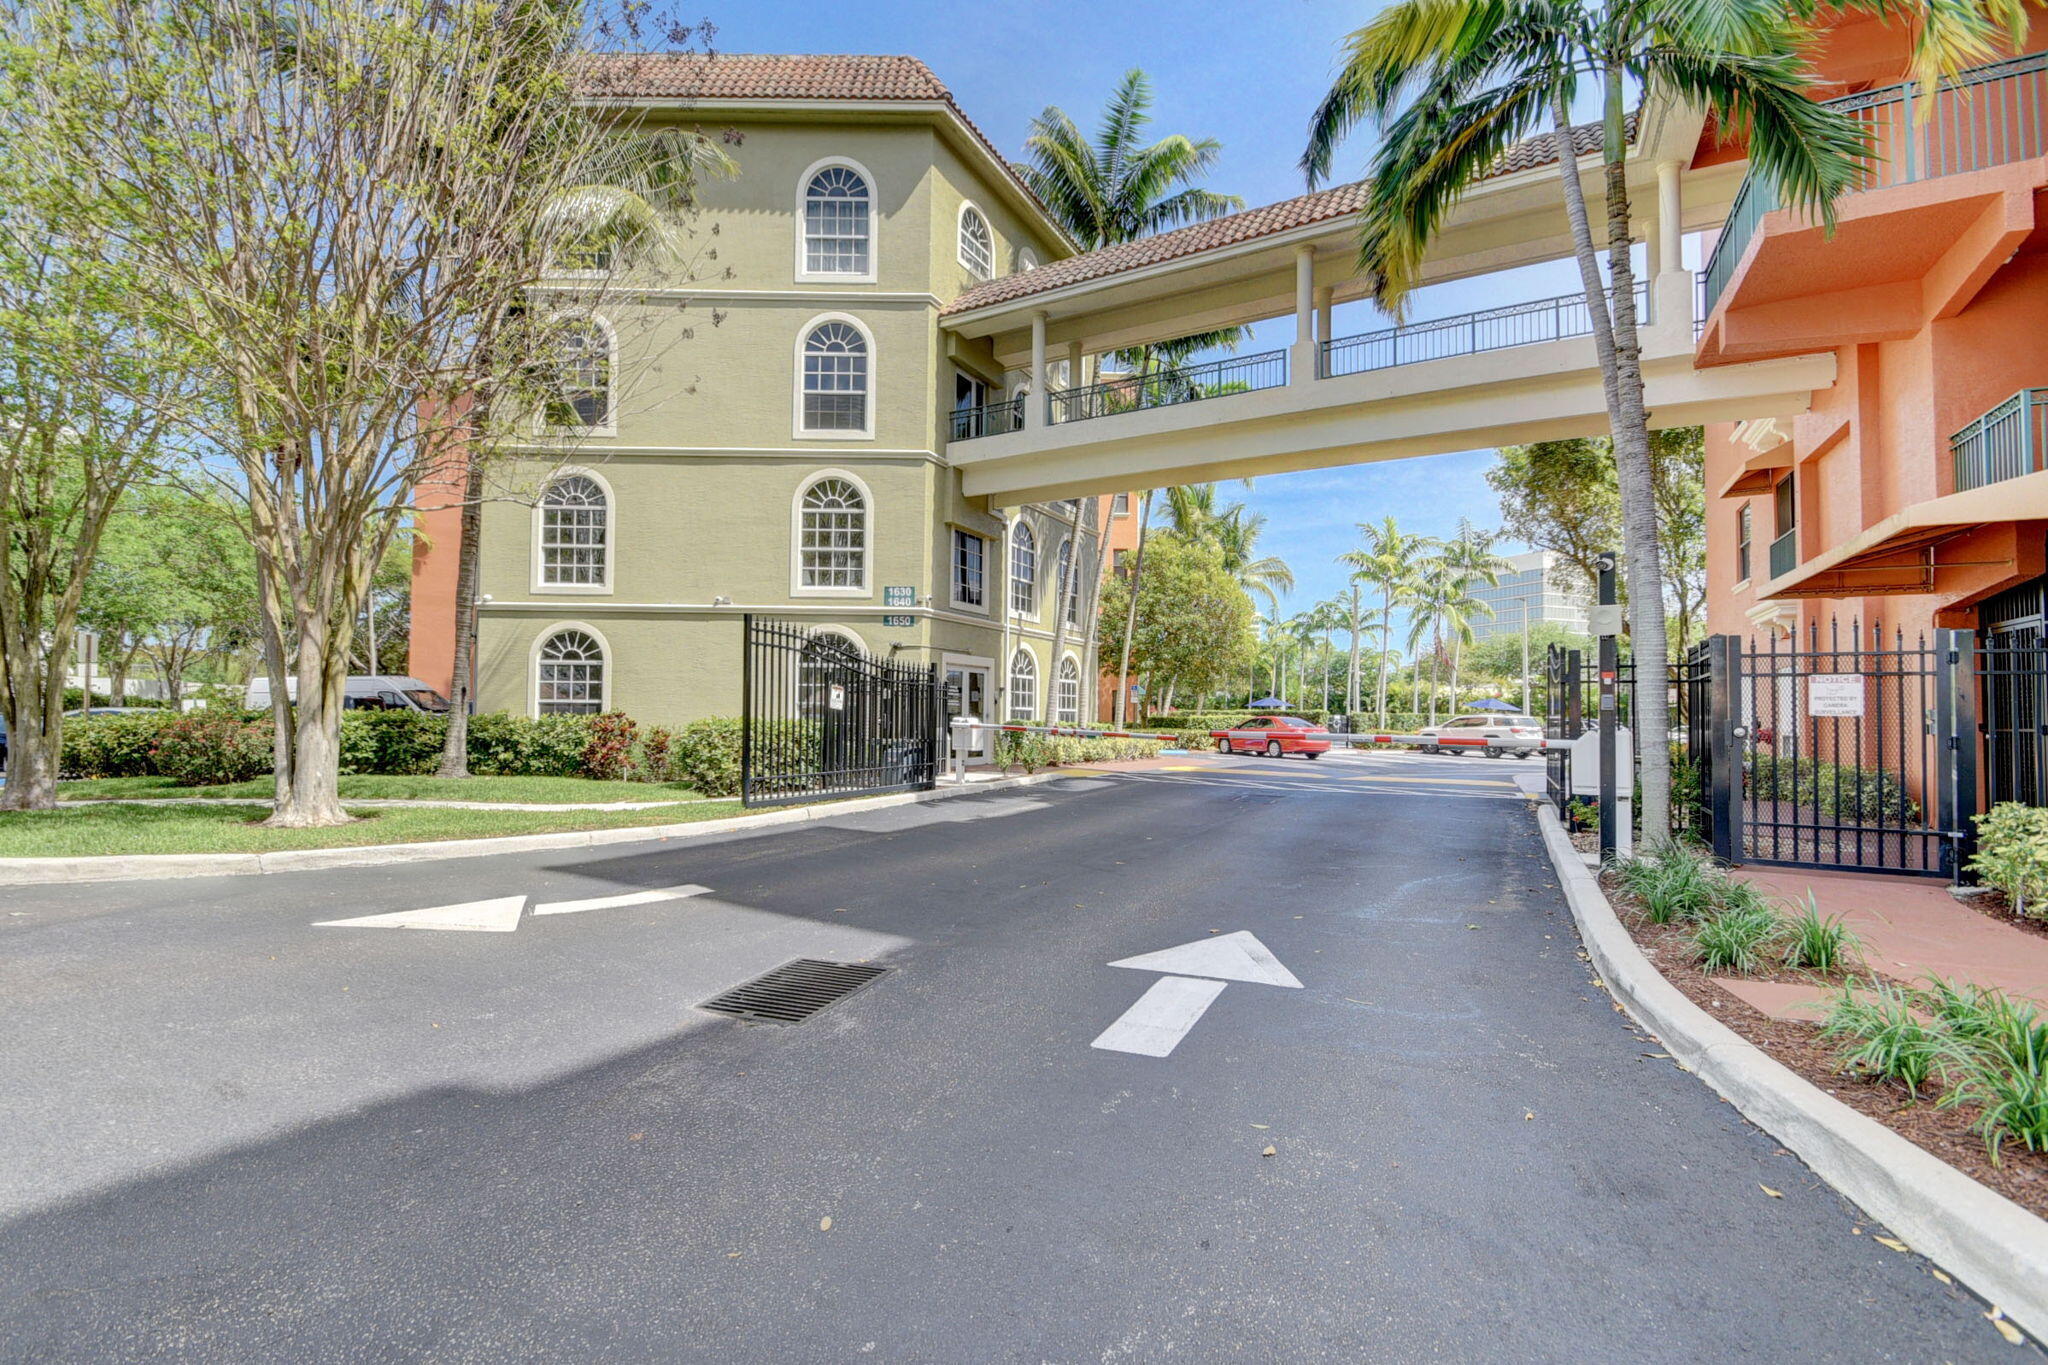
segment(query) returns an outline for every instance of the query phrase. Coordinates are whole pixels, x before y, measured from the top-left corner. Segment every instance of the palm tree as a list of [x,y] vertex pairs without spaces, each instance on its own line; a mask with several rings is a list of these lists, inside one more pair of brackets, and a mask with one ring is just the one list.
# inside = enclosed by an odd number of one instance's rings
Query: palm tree
[[[1029,163],[1020,168],[1026,183],[1084,251],[1093,251],[1242,209],[1242,199],[1201,188],[1195,182],[1212,169],[1222,150],[1217,139],[1170,135],[1149,143],[1142,142],[1153,100],[1150,84],[1141,69],[1128,70],[1106,106],[1093,142],[1058,106],[1048,106],[1034,121],[1026,141]],[[1141,385],[1162,369],[1175,369],[1200,350],[1236,346],[1243,329],[1232,328],[1119,353],[1119,358],[1136,370]],[[1116,706],[1116,726],[1124,726],[1128,702],[1129,655],[1143,574],[1151,495],[1148,489],[1133,565]],[[1068,384],[1080,385],[1081,375],[1068,375]]]
[[1222,553],[1224,567],[1250,595],[1276,603],[1279,595],[1293,590],[1295,581],[1290,567],[1278,556],[1259,556],[1256,548],[1267,522],[1266,514],[1250,512],[1243,504],[1235,504],[1212,526],[1212,537]]
[[[1365,581],[1361,574],[1353,573],[1344,592],[1330,604],[1337,619],[1337,625],[1347,633],[1349,644],[1346,693],[1346,715],[1355,715],[1360,709],[1360,641],[1364,632],[1377,623],[1384,629],[1384,616],[1363,607],[1361,584]],[[1381,665],[1383,688],[1386,663],[1383,647]],[[1381,722],[1384,726],[1384,694],[1383,690]]]
[[1391,513],[1378,523],[1359,523],[1357,528],[1366,541],[1362,548],[1340,555],[1338,560],[1354,569],[1354,580],[1380,589],[1382,600],[1380,618],[1381,650],[1376,707],[1379,727],[1387,726],[1387,693],[1391,627],[1394,607],[1415,587],[1420,560],[1436,546],[1434,538],[1401,532]]
[[[1398,314],[1429,247],[1457,201],[1515,143],[1546,127],[1555,140],[1569,230],[1602,370],[1621,495],[1636,658],[1661,661],[1667,657],[1662,566],[1658,548],[1629,231],[1632,210],[1626,179],[1629,93],[1708,106],[1718,127],[1744,129],[1752,168],[1777,187],[1781,203],[1819,215],[1831,228],[1834,202],[1859,171],[1866,145],[1850,117],[1814,102],[1793,7],[1777,0],[1400,0],[1347,39],[1345,64],[1313,118],[1301,165],[1312,186],[1328,176],[1337,145],[1362,118],[1381,125],[1361,215],[1360,266],[1383,306]],[[1583,85],[1599,92],[1609,277],[1604,283],[1585,201],[1570,111]],[[1644,744],[1640,754],[1644,828],[1660,839],[1669,829],[1669,751],[1664,744]],[[1661,735],[1668,727],[1665,688],[1643,688],[1641,732]],[[1863,0],[1866,5],[1897,9],[1903,0]],[[1930,12],[1959,1],[1913,7]]]
[[[1469,521],[1461,519],[1457,535],[1442,548],[1441,559],[1446,574],[1461,598],[1489,618],[1494,615],[1492,607],[1471,598],[1468,591],[1473,585],[1498,586],[1501,574],[1510,567],[1504,559],[1493,553],[1494,536],[1477,530]],[[1474,642],[1467,612],[1456,612],[1459,629],[1453,633],[1451,673],[1452,702],[1454,707],[1457,696],[1463,647]]]

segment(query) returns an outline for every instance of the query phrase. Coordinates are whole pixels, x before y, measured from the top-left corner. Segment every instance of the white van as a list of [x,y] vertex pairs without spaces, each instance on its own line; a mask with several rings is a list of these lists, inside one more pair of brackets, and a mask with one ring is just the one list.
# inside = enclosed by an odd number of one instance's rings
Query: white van
[[[344,709],[375,709],[410,710],[428,713],[445,713],[451,708],[448,699],[416,678],[405,676],[355,675],[345,679]],[[260,674],[248,686],[244,705],[251,710],[268,710],[271,704],[270,679]],[[296,680],[287,678],[288,696],[296,700]]]

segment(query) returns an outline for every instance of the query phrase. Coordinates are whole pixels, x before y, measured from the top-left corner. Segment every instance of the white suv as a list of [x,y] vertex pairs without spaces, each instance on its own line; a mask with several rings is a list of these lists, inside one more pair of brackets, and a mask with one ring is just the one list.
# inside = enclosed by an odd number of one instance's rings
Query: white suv
[[1457,717],[1439,726],[1425,728],[1417,732],[1431,740],[1421,747],[1424,752],[1457,754],[1477,751],[1490,759],[1510,754],[1519,759],[1527,759],[1540,749],[1543,735],[1542,722],[1525,715],[1475,713]]

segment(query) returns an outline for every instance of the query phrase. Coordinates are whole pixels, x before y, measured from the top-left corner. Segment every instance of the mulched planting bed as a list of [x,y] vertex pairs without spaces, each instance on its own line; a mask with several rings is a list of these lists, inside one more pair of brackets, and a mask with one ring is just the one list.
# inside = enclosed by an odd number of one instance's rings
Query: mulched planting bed
[[[2030,1152],[2008,1141],[2002,1150],[2000,1164],[1992,1165],[1981,1137],[1969,1128],[1977,1113],[1973,1107],[1938,1108],[1940,1081],[1931,1081],[1917,1101],[1894,1083],[1868,1081],[1844,1074],[1835,1061],[1838,1045],[1819,1039],[1817,1024],[1775,1019],[1754,1009],[1713,982],[1695,963],[1691,927],[1682,924],[1652,925],[1644,919],[1639,905],[1611,874],[1603,874],[1600,883],[1619,917],[1659,973],[1702,1008],[1793,1071],[1852,1108],[1880,1122],[1942,1160],[2039,1216],[2048,1217],[2048,1154]],[[1817,999],[1839,987],[1840,980],[1780,971],[1747,979],[1809,985]]]
[[2012,912],[2008,898],[2001,892],[1987,888],[1954,897],[1959,903],[2003,924],[2021,931],[2043,937],[2048,937],[2048,921],[2029,917],[2016,917]]

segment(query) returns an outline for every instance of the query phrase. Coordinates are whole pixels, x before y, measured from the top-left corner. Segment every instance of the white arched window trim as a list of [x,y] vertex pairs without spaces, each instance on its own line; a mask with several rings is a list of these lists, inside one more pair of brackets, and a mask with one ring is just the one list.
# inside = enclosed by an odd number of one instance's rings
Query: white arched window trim
[[823,636],[831,637],[842,641],[853,647],[855,651],[864,656],[868,655],[870,651],[865,641],[850,628],[836,625],[822,625],[811,628],[809,635],[813,638]]
[[[1024,516],[1018,515],[1012,519],[1006,541],[1005,582],[1005,604],[1012,618],[1035,623],[1040,619],[1040,602],[1043,592],[1045,560],[1042,547],[1043,543],[1036,530]],[[1018,580],[1017,568],[1020,534],[1030,540],[1030,577],[1027,594],[1028,608],[1020,607],[1017,596]]]
[[[997,244],[991,221],[985,211],[972,201],[963,201],[956,216],[955,244],[957,261],[978,281],[985,281],[994,277]],[[988,259],[984,262],[975,262],[969,258],[966,248],[966,223],[970,213],[980,220],[988,239]]]
[[[876,177],[862,164],[849,157],[831,156],[820,159],[804,170],[796,182],[793,226],[794,248],[794,279],[799,282],[874,283],[878,281],[879,219]],[[806,209],[809,185],[816,175],[832,166],[843,166],[859,175],[868,187],[868,231],[867,270],[863,273],[814,272],[807,269],[806,236]]]
[[1011,723],[1036,723],[1039,675],[1037,659],[1026,645],[1018,644],[1009,661],[1006,676],[1006,717]]
[[593,313],[578,320],[593,327],[603,334],[605,345],[606,402],[601,421],[595,424],[560,426],[548,422],[545,410],[535,414],[536,427],[543,433],[573,433],[584,436],[615,436],[620,386],[620,374],[617,330],[609,320],[601,315]]
[[561,632],[573,630],[586,634],[596,641],[601,651],[602,667],[600,678],[600,714],[612,710],[613,683],[615,668],[614,652],[603,632],[587,622],[575,620],[552,621],[537,633],[529,649],[528,674],[528,716],[537,718],[541,715],[539,694],[541,654],[546,643]]
[[[1086,696],[1083,689],[1085,671],[1076,653],[1070,650],[1064,653],[1055,675],[1055,723],[1078,725],[1084,723],[1086,707]],[[1073,674],[1072,683],[1072,707],[1067,706],[1068,671],[1071,666]]]
[[[833,312],[817,315],[804,322],[797,332],[792,353],[792,436],[801,440],[872,440],[874,436],[876,397],[880,374],[879,358],[873,333],[862,321],[848,314]],[[863,425],[859,430],[807,430],[804,424],[805,347],[809,338],[818,327],[833,322],[848,324],[861,335],[867,348],[867,386]]]
[[[800,482],[792,497],[789,528],[790,593],[794,597],[872,598],[874,594],[874,555],[878,517],[876,499],[870,487],[856,474],[846,469],[829,468],[813,471]],[[859,588],[807,586],[802,582],[802,550],[803,506],[805,497],[815,485],[829,479],[839,479],[850,483],[860,494],[866,507],[862,553],[862,584]]]
[[[612,593],[616,554],[619,501],[611,485],[596,469],[579,466],[565,466],[551,472],[532,510],[530,542],[530,590],[536,594],[561,595],[595,595]],[[546,582],[542,541],[545,501],[548,490],[558,482],[579,476],[593,481],[602,492],[606,505],[603,578],[600,584],[550,584]]]

